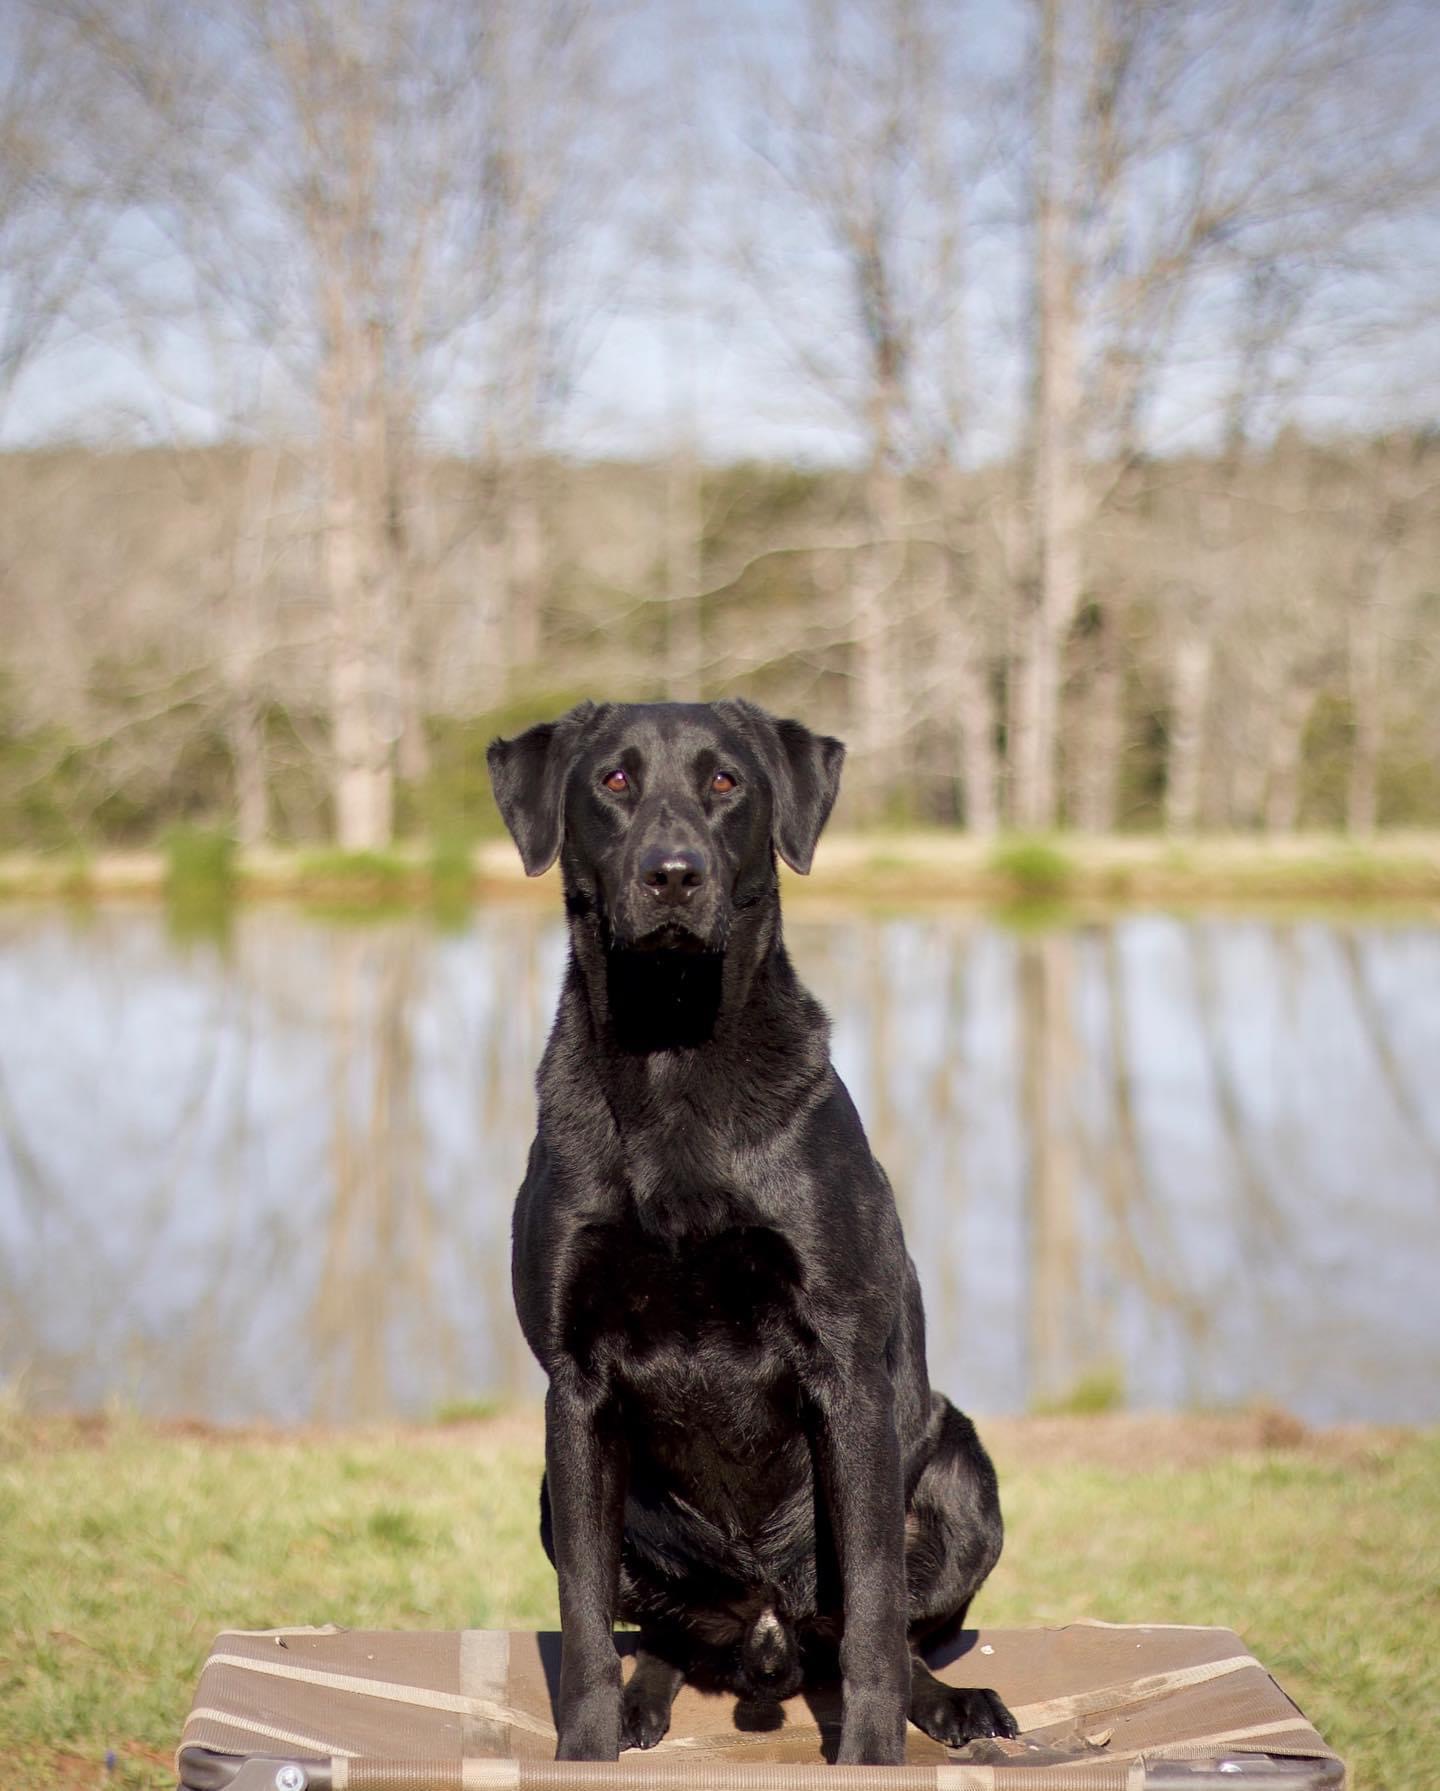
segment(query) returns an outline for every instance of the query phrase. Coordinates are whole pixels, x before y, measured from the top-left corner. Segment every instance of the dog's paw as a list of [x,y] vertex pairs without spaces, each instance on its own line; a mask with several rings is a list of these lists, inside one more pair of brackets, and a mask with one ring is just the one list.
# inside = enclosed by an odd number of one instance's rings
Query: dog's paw
[[894,1698],[885,1697],[870,1701],[847,1696],[836,1759],[838,1764],[900,1765],[905,1763],[905,1725],[902,1702],[897,1709]]
[[623,1748],[651,1749],[663,1738],[670,1727],[670,1701],[650,1689],[631,1685],[623,1694],[621,1708],[621,1744]]
[[560,1732],[555,1757],[558,1761],[614,1762],[618,1757],[619,1743],[607,1729],[597,1727],[585,1728],[576,1727]]
[[933,1682],[913,1691],[910,1708],[910,1720],[925,1733],[947,1747],[957,1748],[980,1737],[1016,1738],[1019,1730],[1010,1712],[993,1691],[979,1688],[956,1688]]
[[896,1766],[905,1764],[905,1749],[903,1739],[897,1740],[892,1735],[875,1732],[863,1732],[852,1737],[842,1730],[835,1763],[843,1765],[865,1765]]
[[617,1760],[620,1748],[620,1700],[618,1689],[604,1688],[576,1700],[560,1717],[556,1760],[607,1762]]

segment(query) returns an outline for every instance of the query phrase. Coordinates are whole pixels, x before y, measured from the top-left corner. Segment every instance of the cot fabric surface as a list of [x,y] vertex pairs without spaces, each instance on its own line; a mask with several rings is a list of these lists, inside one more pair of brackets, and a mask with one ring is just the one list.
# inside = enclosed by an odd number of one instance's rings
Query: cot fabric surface
[[[892,1791],[1123,1791],[1133,1791],[1160,1762],[1234,1761],[1224,1782],[1244,1784],[1251,1759],[1262,1781],[1280,1783],[1280,1766],[1261,1770],[1262,1757],[1289,1761],[1285,1783],[1333,1786],[1342,1782],[1337,1756],[1238,1636],[1225,1629],[1084,1623],[1053,1629],[970,1631],[931,1663],[948,1684],[993,1686],[1017,1716],[1021,1740],[979,1742],[955,1754],[910,1727],[906,1768],[835,1768],[823,1764],[839,1733],[839,1689],[748,1712],[732,1698],[681,1688],[666,1739],[649,1752],[627,1751],[615,1766],[554,1762],[554,1709],[560,1654],[559,1634],[503,1631],[387,1632],[315,1628],[221,1632],[204,1666],[177,1759],[182,1784],[196,1791],[251,1783],[343,1791],[573,1791],[636,1780],[656,1791],[678,1786],[714,1791],[884,1785]],[[623,1632],[615,1638],[627,1672],[636,1637]],[[301,1776],[275,1779],[282,1762],[299,1763]],[[1164,1782],[1197,1782],[1177,1766]]]

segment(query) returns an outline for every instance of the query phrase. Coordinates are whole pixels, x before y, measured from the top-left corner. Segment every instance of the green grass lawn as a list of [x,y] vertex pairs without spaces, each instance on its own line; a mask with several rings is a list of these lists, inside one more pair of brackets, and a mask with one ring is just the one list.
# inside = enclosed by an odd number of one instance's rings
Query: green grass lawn
[[[12,1418],[0,1429],[0,1780],[7,1787],[163,1786],[198,1667],[216,1629],[330,1621],[357,1627],[554,1626],[555,1585],[535,1532],[540,1433],[532,1419],[503,1419],[445,1429],[284,1437],[186,1433],[122,1420],[92,1427]],[[1050,1624],[1081,1617],[1222,1624],[1237,1629],[1349,1761],[1359,1791],[1420,1791],[1440,1778],[1440,1434],[1336,1436],[1263,1429],[1096,1418],[1001,1422],[987,1427],[1001,1472],[1009,1529],[1006,1555],[974,1611],[987,1624]]]

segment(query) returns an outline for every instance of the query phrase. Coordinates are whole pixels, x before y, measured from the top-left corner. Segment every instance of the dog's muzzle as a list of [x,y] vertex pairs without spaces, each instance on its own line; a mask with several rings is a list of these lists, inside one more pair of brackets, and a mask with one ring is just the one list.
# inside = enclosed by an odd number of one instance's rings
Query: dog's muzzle
[[631,862],[611,911],[613,944],[619,948],[644,952],[689,952],[723,950],[725,922],[721,892],[706,853],[696,844],[662,840],[643,849]]

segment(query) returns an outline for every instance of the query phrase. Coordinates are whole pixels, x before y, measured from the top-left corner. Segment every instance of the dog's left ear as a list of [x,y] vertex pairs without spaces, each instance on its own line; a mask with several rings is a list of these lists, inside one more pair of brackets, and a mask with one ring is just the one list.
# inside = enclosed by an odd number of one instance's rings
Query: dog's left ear
[[837,797],[846,747],[838,738],[816,734],[798,721],[776,718],[746,699],[734,699],[717,707],[736,710],[761,755],[771,780],[774,806],[772,828],[774,844],[786,864],[803,875],[810,871],[816,845]]
[[586,701],[553,722],[539,723],[513,739],[496,738],[487,749],[487,762],[496,803],[502,817],[519,850],[526,874],[532,878],[546,872],[558,856],[563,838],[564,785],[578,735],[597,713],[595,703]]

